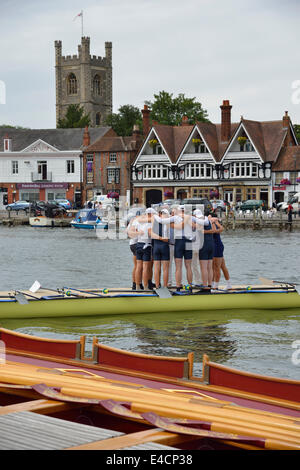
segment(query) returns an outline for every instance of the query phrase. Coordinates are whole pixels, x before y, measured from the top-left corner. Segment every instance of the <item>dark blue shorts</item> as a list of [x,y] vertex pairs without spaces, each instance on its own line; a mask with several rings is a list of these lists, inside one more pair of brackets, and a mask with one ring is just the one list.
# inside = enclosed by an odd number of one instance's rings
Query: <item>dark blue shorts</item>
[[203,247],[199,250],[199,260],[212,260],[214,256],[214,246],[213,242],[209,243],[204,243]]
[[170,252],[169,243],[167,242],[163,242],[158,240],[154,240],[153,255],[153,260],[156,261],[169,261],[170,259]]
[[150,245],[145,248],[144,249],[145,243],[137,243],[136,246],[136,259],[139,261],[151,261],[152,259],[152,246]]
[[130,245],[130,249],[134,256],[136,256],[136,244],[137,246],[136,242],[135,244]]
[[176,239],[175,242],[174,254],[174,258],[180,259],[184,258],[186,260],[191,260],[193,256],[193,251],[188,249],[186,249],[186,244],[188,244],[192,243],[184,239]]
[[224,249],[224,245],[222,244],[215,244],[214,247],[214,255],[212,255],[216,258],[223,258]]

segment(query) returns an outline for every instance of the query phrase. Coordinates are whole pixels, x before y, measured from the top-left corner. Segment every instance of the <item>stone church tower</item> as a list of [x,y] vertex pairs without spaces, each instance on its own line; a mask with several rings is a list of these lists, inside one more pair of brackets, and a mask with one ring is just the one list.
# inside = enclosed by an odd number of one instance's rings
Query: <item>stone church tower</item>
[[78,47],[78,55],[68,56],[62,56],[62,41],[55,41],[55,58],[56,80],[56,122],[58,125],[58,120],[64,117],[68,107],[71,104],[79,104],[84,108],[85,113],[89,113],[91,121],[91,127],[103,125],[104,120],[108,115],[112,113],[112,42],[105,42],[105,57],[93,56],[90,55],[90,37],[82,37],[81,43]]

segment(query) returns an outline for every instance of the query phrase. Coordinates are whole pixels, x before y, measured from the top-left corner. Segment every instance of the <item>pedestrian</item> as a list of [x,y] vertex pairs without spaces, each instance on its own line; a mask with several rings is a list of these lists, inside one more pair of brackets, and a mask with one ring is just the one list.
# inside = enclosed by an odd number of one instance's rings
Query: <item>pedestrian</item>
[[292,204],[289,203],[288,207],[287,207],[288,223],[290,223],[291,225],[292,221],[293,208]]
[[212,225],[211,216],[208,216],[209,222],[204,229],[204,240],[202,248],[199,251],[199,260],[203,287],[207,288],[211,288],[213,280],[213,261],[214,247],[213,234],[215,230]]

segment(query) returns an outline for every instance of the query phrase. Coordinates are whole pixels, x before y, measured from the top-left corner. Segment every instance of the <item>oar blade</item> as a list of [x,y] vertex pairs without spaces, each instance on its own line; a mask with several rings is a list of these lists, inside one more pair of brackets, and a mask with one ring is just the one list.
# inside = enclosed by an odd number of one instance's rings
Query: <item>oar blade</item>
[[15,296],[15,298],[19,304],[24,305],[28,304],[29,303],[25,296],[21,293],[16,293]]
[[172,295],[168,288],[164,287],[162,287],[160,288],[154,289],[154,290],[158,296],[158,297],[163,298],[171,298],[172,296]]
[[32,285],[29,290],[30,292],[34,293],[38,291],[41,287],[41,284],[36,280]]

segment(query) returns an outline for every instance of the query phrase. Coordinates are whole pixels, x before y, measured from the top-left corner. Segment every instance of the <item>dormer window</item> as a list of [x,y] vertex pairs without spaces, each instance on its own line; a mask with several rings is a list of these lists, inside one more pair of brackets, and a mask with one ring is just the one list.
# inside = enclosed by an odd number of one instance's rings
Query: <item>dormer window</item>
[[10,152],[11,150],[11,139],[7,138],[4,138],[4,152]]

